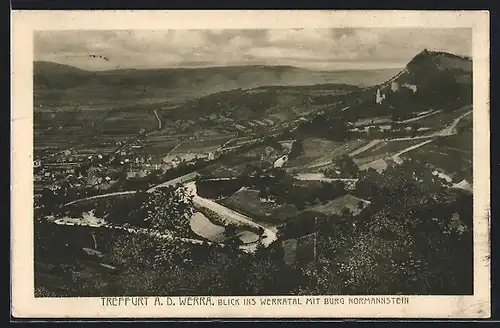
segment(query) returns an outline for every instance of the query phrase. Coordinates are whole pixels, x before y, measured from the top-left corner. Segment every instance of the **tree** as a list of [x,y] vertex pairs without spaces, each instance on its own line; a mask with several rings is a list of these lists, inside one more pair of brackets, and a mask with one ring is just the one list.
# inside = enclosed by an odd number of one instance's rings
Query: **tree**
[[162,230],[168,230],[183,234],[190,233],[189,218],[193,213],[192,196],[188,194],[185,187],[180,187],[178,188],[170,188],[164,191],[160,189],[156,189],[150,196],[142,208],[143,212],[147,212],[144,220],[150,228]]
[[352,217],[353,215],[352,211],[347,207],[343,207],[345,208],[342,208],[341,212],[341,216],[348,219]]
[[[442,182],[420,163],[410,161],[398,166],[390,167],[382,173],[372,170],[361,172],[355,193],[372,201],[367,213],[352,226],[350,218],[336,228],[324,226],[318,235],[318,248],[317,264],[303,269],[310,282],[304,289],[312,292],[330,290],[335,293],[366,294],[424,294],[435,293],[452,294],[467,293],[472,290],[472,242],[470,229],[472,225],[471,202],[451,196]],[[343,282],[339,285],[322,280],[323,276]],[[468,258],[469,264],[464,266],[463,258]],[[342,215],[348,215],[347,210]],[[471,197],[465,195],[459,197]]]
[[340,157],[338,161],[337,161],[340,172],[343,177],[357,177],[357,176],[359,172],[359,168],[355,163],[353,159],[352,159],[349,155],[345,154]]
[[239,227],[235,224],[233,223],[229,223],[223,227],[225,228],[224,235],[228,237],[233,237],[233,236],[236,232],[238,228]]

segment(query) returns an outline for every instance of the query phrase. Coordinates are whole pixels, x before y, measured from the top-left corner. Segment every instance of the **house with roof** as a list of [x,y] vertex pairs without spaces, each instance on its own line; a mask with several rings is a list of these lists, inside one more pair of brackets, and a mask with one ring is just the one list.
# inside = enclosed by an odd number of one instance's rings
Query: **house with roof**
[[278,159],[273,163],[273,167],[275,168],[279,168],[283,167],[283,166],[288,160],[288,155],[284,155]]
[[127,176],[126,174],[127,179],[142,178],[143,178],[150,174],[150,170],[140,169],[129,169],[131,170],[127,171]]
[[98,185],[102,183],[103,182],[103,178],[102,177],[92,176],[87,179],[87,186],[93,187]]
[[391,85],[390,87],[392,92],[398,92],[400,88],[399,83],[400,82],[394,81],[393,82],[392,80]]
[[182,159],[180,156],[176,155],[168,155],[163,158],[163,162],[168,165],[171,167],[169,168],[174,168],[178,166],[182,161]]
[[417,85],[405,83],[402,86],[405,88],[407,88],[411,90],[412,90],[413,93],[416,93],[418,89]]

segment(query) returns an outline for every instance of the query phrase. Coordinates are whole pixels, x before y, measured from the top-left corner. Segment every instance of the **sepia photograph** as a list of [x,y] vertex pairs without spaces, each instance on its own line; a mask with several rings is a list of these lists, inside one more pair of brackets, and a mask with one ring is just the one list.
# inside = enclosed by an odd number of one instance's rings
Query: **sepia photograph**
[[[244,305],[301,306],[322,295],[321,306],[357,304],[409,305],[413,296],[474,296],[478,273],[474,239],[477,220],[490,220],[474,213],[477,195],[475,103],[476,62],[473,27],[397,26],[266,27],[186,28],[141,28],[131,26],[127,29],[39,29],[32,32],[32,131],[32,171],[22,173],[32,181],[32,240],[32,280],[34,298],[97,298],[101,307],[147,306],[157,297],[167,297],[178,305]],[[236,297],[273,297],[277,298],[240,300]],[[209,297],[233,297],[216,303]]]

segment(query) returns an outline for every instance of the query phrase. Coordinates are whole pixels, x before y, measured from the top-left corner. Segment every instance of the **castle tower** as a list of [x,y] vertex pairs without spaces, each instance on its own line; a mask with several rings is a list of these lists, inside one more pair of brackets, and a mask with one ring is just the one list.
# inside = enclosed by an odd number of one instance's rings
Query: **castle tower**
[[376,102],[377,104],[381,104],[383,99],[385,99],[385,96],[381,94],[380,89],[377,89],[376,98]]

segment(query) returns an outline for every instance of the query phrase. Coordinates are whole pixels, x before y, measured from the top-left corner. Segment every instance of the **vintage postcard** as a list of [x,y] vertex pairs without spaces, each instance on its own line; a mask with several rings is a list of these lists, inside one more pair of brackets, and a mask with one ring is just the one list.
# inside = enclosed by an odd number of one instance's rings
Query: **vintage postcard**
[[489,36],[489,12],[474,11],[275,11],[13,11],[12,30],[12,315],[21,318],[488,318],[490,313]]

